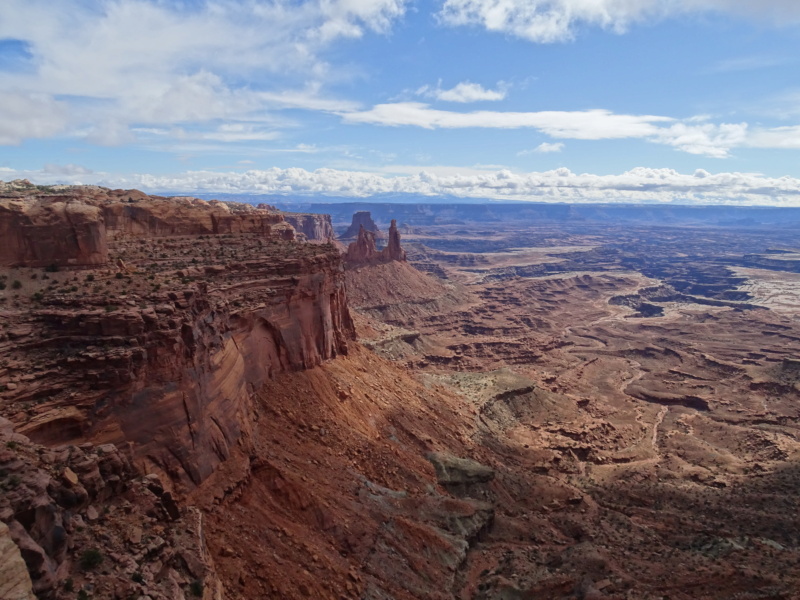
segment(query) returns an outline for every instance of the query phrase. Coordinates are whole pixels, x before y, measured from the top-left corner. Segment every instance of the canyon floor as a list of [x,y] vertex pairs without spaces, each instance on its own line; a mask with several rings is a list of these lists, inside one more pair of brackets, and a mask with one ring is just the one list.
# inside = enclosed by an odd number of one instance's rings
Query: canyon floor
[[473,457],[496,470],[491,492],[496,511],[493,525],[474,543],[457,575],[456,598],[800,598],[800,512],[800,438],[800,332],[797,263],[785,262],[782,271],[758,267],[762,258],[792,254],[772,249],[797,242],[792,232],[693,228],[558,225],[504,228],[457,226],[409,229],[403,238],[413,265],[442,277],[439,292],[420,284],[416,296],[398,284],[384,290],[375,278],[361,277],[350,288],[361,338],[378,353],[406,367],[428,386],[445,386],[476,414],[465,427]]

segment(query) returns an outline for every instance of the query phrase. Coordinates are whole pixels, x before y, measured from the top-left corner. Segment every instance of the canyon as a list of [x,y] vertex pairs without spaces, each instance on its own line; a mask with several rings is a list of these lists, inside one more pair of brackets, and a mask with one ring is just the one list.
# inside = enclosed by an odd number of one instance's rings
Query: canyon
[[[139,191],[0,183],[0,477],[0,568],[9,598],[404,599],[512,600],[531,598],[796,598],[800,583],[800,469],[800,287],[796,228],[788,217],[776,228],[771,210],[722,208],[478,205],[298,205],[299,214],[266,205],[145,196]],[[353,240],[347,249],[333,237],[349,229]]]

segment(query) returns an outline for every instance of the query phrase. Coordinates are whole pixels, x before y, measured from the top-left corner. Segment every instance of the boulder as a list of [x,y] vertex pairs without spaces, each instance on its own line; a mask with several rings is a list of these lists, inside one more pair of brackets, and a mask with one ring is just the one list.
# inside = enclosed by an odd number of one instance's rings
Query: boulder
[[20,554],[20,550],[12,538],[8,526],[0,520],[0,598],[7,600],[36,600],[32,589],[33,585],[24,560]]
[[496,474],[493,469],[470,459],[456,457],[445,453],[430,453],[425,455],[434,467],[439,483],[445,486],[454,485],[466,485],[490,482]]

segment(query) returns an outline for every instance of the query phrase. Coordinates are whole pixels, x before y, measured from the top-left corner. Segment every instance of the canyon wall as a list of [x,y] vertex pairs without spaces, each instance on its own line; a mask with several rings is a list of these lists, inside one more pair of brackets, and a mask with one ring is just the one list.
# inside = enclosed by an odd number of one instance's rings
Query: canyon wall
[[[8,272],[23,279],[20,292],[1,292],[0,312],[7,327],[0,334],[0,396],[3,414],[34,442],[49,445],[89,442],[121,444],[145,472],[161,472],[181,486],[192,487],[205,479],[228,456],[231,447],[249,436],[252,425],[249,398],[263,383],[280,372],[307,369],[347,352],[347,342],[355,337],[347,305],[341,256],[332,244],[311,244],[286,241],[294,231],[279,214],[250,207],[187,199],[147,198],[137,192],[73,188],[67,206],[89,208],[104,241],[104,269],[43,273]],[[49,196],[25,199],[31,210],[15,212],[29,216],[37,206],[51,209],[62,204]],[[76,262],[95,255],[81,251],[70,258]],[[57,226],[65,227],[69,220],[60,219]],[[31,265],[30,253],[21,261]]]

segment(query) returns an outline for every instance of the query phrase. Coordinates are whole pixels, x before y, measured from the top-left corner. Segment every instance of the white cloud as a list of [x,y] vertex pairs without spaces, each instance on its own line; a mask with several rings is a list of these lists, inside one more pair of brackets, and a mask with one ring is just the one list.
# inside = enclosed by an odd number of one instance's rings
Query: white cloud
[[727,59],[718,62],[711,67],[711,72],[724,73],[758,70],[787,64],[797,60],[783,57],[760,55],[749,56]]
[[[638,139],[671,146],[683,152],[717,158],[728,158],[734,148],[746,147],[794,149],[800,147],[800,126],[752,129],[747,123],[711,123],[707,115],[700,115],[681,120],[665,116],[616,114],[607,110],[516,112],[486,111],[458,112],[435,109],[424,103],[410,102],[378,104],[369,110],[340,113],[344,121],[350,123],[364,123],[387,126],[414,126],[429,129],[483,128],[510,129],[532,128],[557,139],[601,140],[618,139]],[[537,148],[536,152],[559,152],[564,144],[545,142]]]
[[717,158],[725,158],[729,156],[732,148],[743,146],[747,144],[748,127],[747,123],[717,125],[709,123],[696,124],[690,121],[687,123],[676,123],[658,133],[655,140],[675,147],[680,150],[688,153],[709,156]]
[[427,104],[414,102],[400,102],[388,104],[380,104],[364,111],[340,113],[344,120],[350,123],[365,123],[390,126],[416,126],[430,129],[443,128],[500,128],[505,129],[534,128],[553,136],[578,139],[617,139],[653,135],[658,132],[657,123],[675,121],[669,117],[655,116],[618,115],[606,110],[518,112],[476,111],[464,113],[434,109]]
[[[332,71],[321,56],[328,45],[340,38],[360,37],[366,31],[384,32],[405,11],[405,0],[275,0],[266,3],[247,0],[206,0],[169,3],[158,0],[122,0],[95,2],[76,0],[3,0],[0,10],[0,38],[20,40],[29,54],[28,68],[4,74],[0,93],[16,95],[17,102],[3,101],[4,115],[0,116],[0,144],[15,144],[26,138],[52,136],[67,130],[90,135],[90,141],[111,145],[134,139],[128,127],[208,122],[219,119],[250,120],[276,109],[353,110],[354,104],[325,97],[321,87]],[[36,104],[30,111],[42,118],[19,118],[17,107],[26,97]]]
[[43,172],[47,174],[61,176],[68,176],[89,175],[93,173],[93,171],[83,166],[72,164],[63,165],[51,164],[46,164],[43,168]]
[[418,89],[416,93],[421,96],[427,97],[449,102],[465,103],[483,101],[499,101],[504,99],[507,94],[507,86],[502,82],[498,83],[498,88],[495,90],[485,88],[479,84],[468,82],[459,82],[457,85],[450,89],[445,90],[441,88],[440,84],[435,88],[426,85]]
[[529,151],[519,154],[527,154],[531,152],[540,153],[556,153],[561,152],[564,147],[564,143],[552,143],[544,142],[531,151]]
[[26,139],[35,138],[46,138],[60,133],[67,127],[67,111],[65,105],[44,94],[12,92],[0,91],[0,145],[17,145]]
[[800,126],[785,126],[771,129],[759,129],[753,132],[748,141],[748,145],[752,147],[763,148],[800,149]]
[[170,192],[179,194],[216,193],[311,195],[366,197],[389,193],[427,196],[448,195],[466,198],[487,198],[499,200],[523,200],[547,202],[676,202],[694,204],[731,204],[800,206],[800,179],[789,177],[771,178],[758,174],[730,172],[713,173],[700,169],[688,175],[670,169],[636,168],[618,175],[576,174],[565,168],[541,172],[516,173],[507,169],[491,170],[478,168],[391,166],[381,167],[381,172],[353,171],[326,169],[311,171],[299,168],[238,171],[194,171],[159,176],[143,174],[127,176],[85,172],[81,166],[51,167],[38,171],[18,171],[0,167],[0,177],[6,180],[25,178],[40,184],[55,183],[94,183],[115,188],[138,188],[153,192]]
[[508,34],[539,43],[563,42],[574,38],[576,27],[583,25],[599,27],[621,33],[637,22],[694,13],[718,12],[771,21],[780,24],[800,22],[800,4],[792,0],[762,0],[755,2],[747,0],[613,0],[446,0],[439,15],[441,21],[452,26],[480,26],[490,31]]

